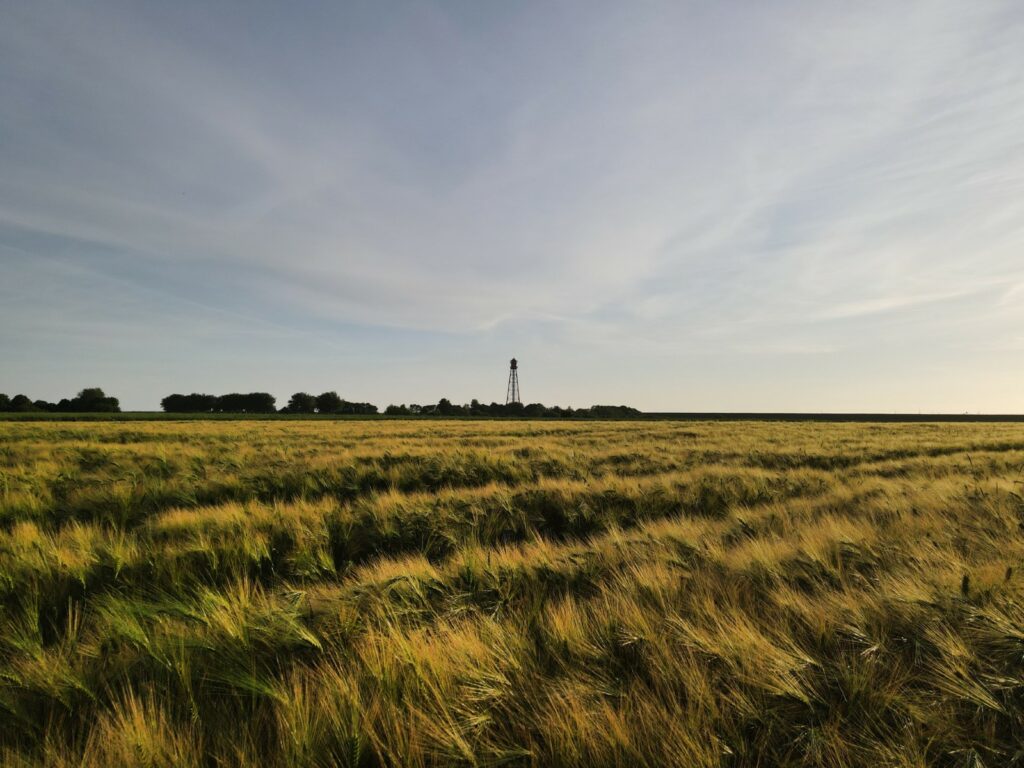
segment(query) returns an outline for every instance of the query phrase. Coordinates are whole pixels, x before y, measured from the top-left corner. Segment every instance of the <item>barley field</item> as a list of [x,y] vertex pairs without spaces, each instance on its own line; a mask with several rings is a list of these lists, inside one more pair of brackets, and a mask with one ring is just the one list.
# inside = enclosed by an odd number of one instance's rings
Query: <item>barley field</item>
[[15,766],[998,766],[1024,764],[1024,424],[372,421],[0,422],[0,761]]

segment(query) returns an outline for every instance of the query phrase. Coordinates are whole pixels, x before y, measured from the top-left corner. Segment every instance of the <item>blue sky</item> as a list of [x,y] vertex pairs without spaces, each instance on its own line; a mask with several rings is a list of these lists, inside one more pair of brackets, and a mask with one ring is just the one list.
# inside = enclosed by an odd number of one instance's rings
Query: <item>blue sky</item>
[[348,399],[388,403],[503,399],[508,357],[519,357],[524,399],[554,404],[628,403],[650,410],[1024,411],[1024,9],[1017,2],[637,2],[73,3],[0,1],[0,391],[56,400],[86,386],[103,386],[130,408],[151,409],[169,392],[336,390]]

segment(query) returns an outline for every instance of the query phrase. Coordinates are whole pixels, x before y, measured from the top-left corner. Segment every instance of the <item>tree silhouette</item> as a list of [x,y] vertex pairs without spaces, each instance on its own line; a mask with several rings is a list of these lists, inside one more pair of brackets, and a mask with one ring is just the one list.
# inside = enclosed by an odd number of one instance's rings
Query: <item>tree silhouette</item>
[[34,405],[30,398],[23,394],[17,394],[11,399],[10,406],[10,410],[14,412],[30,412],[36,410]]
[[169,395],[161,400],[161,407],[165,412],[184,413],[207,413],[213,411],[216,407],[218,398],[213,395],[194,393],[189,395],[175,394]]
[[315,402],[315,406],[318,413],[325,414],[330,414],[337,413],[341,408],[343,401],[334,390],[323,393],[316,397]]
[[315,412],[317,405],[317,398],[305,392],[299,392],[292,395],[284,411],[288,413],[306,413],[311,414]]
[[276,413],[275,398],[269,393],[254,392],[249,394],[232,393],[218,397],[215,408],[217,412],[232,413]]
[[82,412],[120,412],[119,402],[117,398],[106,396],[102,388],[86,388],[80,391],[78,395],[70,401],[70,406],[73,411]]

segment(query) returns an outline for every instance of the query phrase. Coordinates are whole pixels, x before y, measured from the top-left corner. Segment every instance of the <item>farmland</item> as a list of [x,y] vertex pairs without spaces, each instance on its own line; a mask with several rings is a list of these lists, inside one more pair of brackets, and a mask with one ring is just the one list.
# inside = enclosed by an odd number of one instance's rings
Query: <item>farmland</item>
[[1024,762],[1024,425],[499,421],[113,421],[0,421],[0,762],[16,766],[982,766]]

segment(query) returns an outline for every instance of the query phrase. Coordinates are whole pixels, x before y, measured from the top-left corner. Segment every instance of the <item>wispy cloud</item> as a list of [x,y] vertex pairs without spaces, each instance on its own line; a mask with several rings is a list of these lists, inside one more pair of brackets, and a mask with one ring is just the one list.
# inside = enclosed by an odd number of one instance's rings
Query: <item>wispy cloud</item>
[[[296,350],[353,349],[393,361],[431,344],[439,378],[465,351],[519,345],[585,371],[599,359],[629,357],[631,370],[670,381],[697,359],[729,354],[728,364],[702,370],[700,388],[711,400],[737,365],[774,354],[796,358],[793,371],[892,377],[891,362],[859,359],[868,336],[921,362],[1016,343],[1024,272],[1024,54],[1024,12],[1014,3],[943,0],[909,3],[716,5],[580,3],[477,8],[422,2],[383,7],[315,3],[286,10],[222,4],[40,2],[6,7],[0,31],[0,243],[18,250],[18,289],[33,300],[4,302],[0,322],[30,332],[72,322],[88,338],[185,316],[173,353],[183,367],[207,328],[297,335]],[[5,387],[32,380],[33,359],[61,354],[62,342],[8,339],[20,361]],[[782,407],[800,397],[827,405],[818,389],[800,393],[772,372],[748,406]],[[645,397],[650,407],[682,407],[673,385],[637,387],[624,378],[611,391]],[[59,299],[46,297],[55,264],[76,264],[88,278],[63,280]],[[578,375],[568,370],[552,378],[549,400],[578,391]],[[108,324],[104,290],[127,299],[117,323]],[[1005,363],[994,358],[973,364],[980,373]],[[374,352],[383,333],[391,346]],[[991,407],[1024,408],[1024,400]]]

